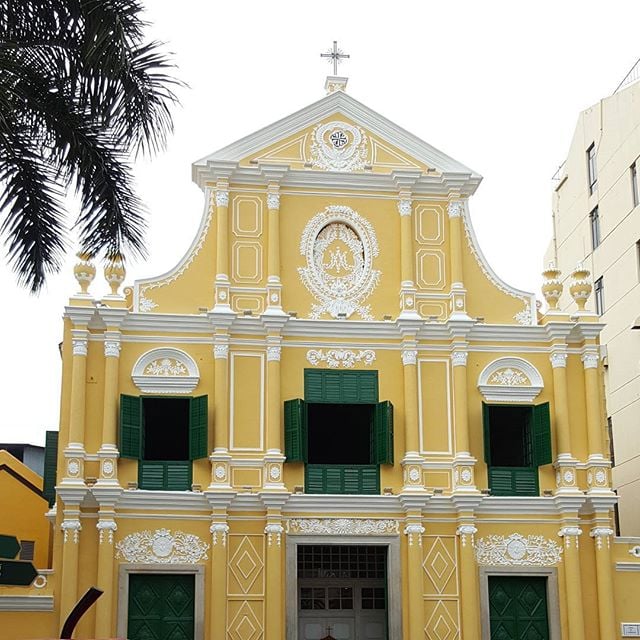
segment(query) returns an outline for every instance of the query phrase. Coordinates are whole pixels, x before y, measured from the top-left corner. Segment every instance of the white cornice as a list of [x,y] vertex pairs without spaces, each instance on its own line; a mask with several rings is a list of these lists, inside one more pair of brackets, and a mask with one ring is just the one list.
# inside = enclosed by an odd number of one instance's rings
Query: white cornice
[[[215,179],[219,170],[232,171],[234,163],[262,149],[290,136],[324,118],[338,112],[382,138],[393,142],[397,147],[443,174],[448,174],[444,179],[456,178],[464,184],[470,184],[472,194],[482,178],[473,171],[343,92],[334,92],[294,113],[251,134],[195,162],[192,166],[192,178],[203,189],[205,182]],[[302,172],[307,178],[312,172]],[[320,175],[326,172],[313,172]],[[290,179],[287,173],[286,180]]]

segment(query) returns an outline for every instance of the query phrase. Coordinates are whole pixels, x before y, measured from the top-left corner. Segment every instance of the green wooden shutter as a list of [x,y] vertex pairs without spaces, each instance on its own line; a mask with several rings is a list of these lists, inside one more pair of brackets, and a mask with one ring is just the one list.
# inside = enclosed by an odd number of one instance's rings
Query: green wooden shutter
[[491,467],[489,470],[489,487],[491,490],[491,495],[500,496],[535,496],[539,495],[538,476],[537,468],[525,468]]
[[55,502],[55,488],[57,472],[58,437],[59,431],[46,431],[45,442],[44,467],[43,480],[43,494],[51,507]]
[[534,466],[539,466],[549,464],[552,462],[551,432],[549,402],[533,407],[533,462]]
[[304,372],[304,397],[306,402],[313,403],[323,402],[323,370],[312,370],[306,369]]
[[374,411],[372,435],[372,462],[375,464],[393,464],[394,460],[393,441],[393,405],[388,401],[383,401],[375,405]]
[[207,395],[191,398],[190,402],[189,419],[189,454],[190,460],[205,458],[208,454],[208,400]]
[[141,398],[136,396],[120,395],[120,457],[127,458],[139,459],[141,455],[142,413],[142,405]]
[[304,383],[305,401],[309,403],[356,404],[376,404],[378,400],[378,371],[339,371],[323,369],[304,369]]
[[288,462],[306,462],[307,458],[307,418],[306,403],[303,399],[285,400],[284,405],[285,456]]
[[490,429],[490,410],[489,405],[483,402],[482,405],[483,430],[484,446],[484,459],[488,466],[491,464],[491,451],[490,444],[491,446]]
[[150,461],[140,460],[138,467],[138,484],[140,489],[149,490],[163,490],[166,488],[165,483],[165,461]]
[[190,461],[184,461],[167,461],[165,468],[165,487],[167,490],[178,491],[190,490],[192,482],[192,465]]

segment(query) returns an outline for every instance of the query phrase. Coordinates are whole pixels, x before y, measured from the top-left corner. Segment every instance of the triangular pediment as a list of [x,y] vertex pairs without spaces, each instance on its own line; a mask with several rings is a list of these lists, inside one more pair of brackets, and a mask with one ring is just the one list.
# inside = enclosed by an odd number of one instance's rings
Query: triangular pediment
[[202,187],[202,168],[220,163],[230,165],[249,167],[265,164],[282,164],[293,170],[324,171],[355,173],[392,173],[396,171],[416,171],[422,174],[457,175],[477,183],[481,179],[478,174],[364,105],[342,91],[336,91],[316,102],[201,159],[194,164],[194,178]]

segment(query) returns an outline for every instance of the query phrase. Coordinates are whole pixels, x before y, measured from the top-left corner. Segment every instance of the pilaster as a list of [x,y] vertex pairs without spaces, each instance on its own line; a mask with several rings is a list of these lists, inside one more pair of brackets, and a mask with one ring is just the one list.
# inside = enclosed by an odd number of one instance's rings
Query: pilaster
[[567,602],[567,611],[569,634],[569,640],[584,640],[585,636],[581,574],[579,552],[579,538],[582,533],[581,529],[577,524],[577,518],[566,519],[564,526],[559,530],[558,535],[562,537],[564,542],[565,587]]
[[421,511],[412,509],[407,512],[406,521],[404,532],[407,542],[407,578],[408,586],[407,590],[408,598],[408,624],[402,626],[409,629],[409,638],[424,638],[423,567],[422,569],[423,560],[422,537],[425,532],[425,528],[422,523],[422,516]]
[[456,533],[459,544],[458,548],[460,559],[460,578],[461,600],[464,604],[462,611],[462,637],[469,640],[480,640],[481,636],[479,611],[480,613],[479,588],[478,570],[475,554],[475,535],[477,531],[474,520],[473,514],[464,514],[459,517]]
[[399,198],[397,204],[398,212],[400,216],[400,248],[401,270],[400,311],[400,318],[421,318],[416,309],[416,302],[415,269],[414,265],[415,257],[415,251],[413,239],[413,206],[410,187],[416,179],[411,176],[404,176],[398,181],[400,187]]
[[462,258],[464,250],[463,239],[464,235],[463,224],[463,216],[465,215],[466,201],[459,198],[458,194],[452,193],[449,200],[448,209],[450,240],[451,264],[450,319],[469,319],[466,309],[466,290],[464,284],[463,262]]
[[600,638],[615,638],[617,633],[613,581],[611,551],[611,540],[614,535],[614,531],[610,526],[610,519],[608,513],[596,515],[596,526],[590,530],[590,537],[594,539],[595,546],[597,595]]
[[215,292],[213,313],[227,313],[231,311],[230,300],[229,257],[228,208],[229,202],[229,184],[227,179],[222,178],[217,181],[215,195],[217,224],[216,229],[216,265]]

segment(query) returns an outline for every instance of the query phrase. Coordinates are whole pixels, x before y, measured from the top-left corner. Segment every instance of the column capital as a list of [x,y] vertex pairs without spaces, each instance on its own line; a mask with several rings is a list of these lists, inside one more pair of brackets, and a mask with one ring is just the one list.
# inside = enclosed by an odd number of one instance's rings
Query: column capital
[[214,345],[214,359],[228,359],[229,353],[229,343],[220,343]]
[[452,366],[454,367],[463,366],[467,366],[468,355],[468,351],[464,350],[457,349],[452,352],[450,357],[451,357]]
[[77,544],[79,540],[79,533],[82,529],[81,521],[76,517],[75,519],[66,519],[61,523],[60,527],[63,532],[63,542],[71,541],[75,544]]
[[104,344],[104,353],[105,357],[111,357],[118,358],[120,354],[121,348],[121,342],[118,335],[117,339],[109,338],[111,339],[105,339]]
[[448,214],[450,219],[456,218],[461,218],[464,214],[465,206],[465,202],[462,200],[453,200],[448,203]]
[[566,350],[554,350],[550,355],[549,359],[553,368],[566,368],[568,355]]
[[97,522],[96,527],[99,532],[99,544],[102,544],[105,540],[105,531],[107,534],[108,544],[113,544],[114,532],[117,531],[117,524],[114,519],[110,518],[108,519],[101,519]]
[[597,351],[591,351],[591,350],[583,353],[581,357],[585,371],[587,369],[597,368],[599,363],[599,355]]
[[211,524],[209,529],[212,536],[212,545],[216,546],[219,540],[223,547],[226,546],[227,538],[230,528],[226,523],[221,523],[217,522]]
[[267,347],[267,362],[279,362],[281,358],[281,346],[277,345],[271,345]]
[[72,352],[74,356],[87,356],[88,348],[88,341],[89,331],[86,329],[71,329],[72,343]]
[[413,365],[417,365],[417,355],[418,353],[416,349],[403,349],[401,353],[402,362],[404,366]]
[[265,528],[264,532],[267,537],[267,543],[270,547],[275,541],[275,545],[279,547],[281,546],[281,539],[284,532],[284,527],[279,523],[268,523]]
[[267,195],[267,206],[269,211],[275,211],[279,210],[280,204],[280,194],[276,192],[269,191]]
[[400,198],[397,203],[398,211],[401,217],[407,216],[411,216],[412,210],[412,202],[411,198],[405,195],[401,194]]
[[579,547],[579,536],[582,535],[582,530],[580,527],[571,525],[573,526],[565,526],[561,528],[558,532],[559,536],[564,538],[566,548],[571,548],[572,544],[573,544],[577,550]]
[[216,189],[216,193],[215,198],[217,207],[228,207],[229,201],[229,196],[228,185],[223,186],[222,189],[219,184]]
[[414,542],[414,537],[417,537],[417,544],[422,547],[422,536],[425,532],[425,528],[423,525],[416,523],[406,524],[404,531],[404,534],[408,536],[409,546],[413,546]]

